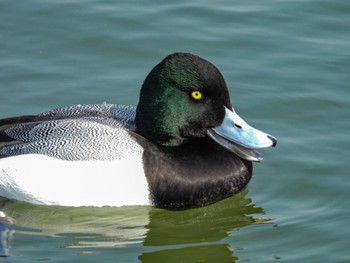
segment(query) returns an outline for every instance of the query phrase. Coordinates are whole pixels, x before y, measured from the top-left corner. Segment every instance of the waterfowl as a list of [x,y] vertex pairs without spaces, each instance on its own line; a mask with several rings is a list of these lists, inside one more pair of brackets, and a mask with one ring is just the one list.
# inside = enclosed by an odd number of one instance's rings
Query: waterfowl
[[28,115],[0,119],[0,196],[21,201],[44,205],[89,206],[151,205],[164,208],[188,208],[206,205],[234,195],[246,187],[252,175],[252,162],[261,162],[263,157],[255,149],[276,146],[276,138],[251,127],[237,115],[232,106],[227,86],[223,77],[217,68],[210,62],[198,56],[187,53],[175,53],[166,57],[154,67],[143,82],[137,107],[111,104],[97,104],[79,105],[51,110],[37,115]]

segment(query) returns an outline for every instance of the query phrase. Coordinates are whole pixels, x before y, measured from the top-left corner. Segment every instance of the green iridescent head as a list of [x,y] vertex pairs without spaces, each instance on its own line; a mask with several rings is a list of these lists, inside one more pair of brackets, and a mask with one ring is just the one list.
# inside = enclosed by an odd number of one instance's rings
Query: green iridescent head
[[227,87],[223,77],[219,71],[214,65],[200,57],[187,53],[175,53],[166,57],[166,58],[153,68],[146,78],[142,86],[141,90],[139,103],[137,107],[136,118],[137,131],[142,135],[152,141],[160,145],[171,146],[178,146],[183,144],[190,140],[207,136],[207,130],[221,124],[225,116],[225,108],[232,109]]

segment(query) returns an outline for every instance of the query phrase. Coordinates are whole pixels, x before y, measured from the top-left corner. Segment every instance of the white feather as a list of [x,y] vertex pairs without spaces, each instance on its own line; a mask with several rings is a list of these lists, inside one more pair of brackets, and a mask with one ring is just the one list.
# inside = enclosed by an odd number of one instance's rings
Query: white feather
[[37,154],[31,154],[21,155],[0,159],[0,196],[5,196],[8,198],[38,204],[72,206],[113,206],[136,205],[149,205],[149,194],[147,182],[143,169],[142,158],[142,154],[136,153],[119,160],[105,161],[92,160],[88,161],[73,161],[61,160],[48,156]]

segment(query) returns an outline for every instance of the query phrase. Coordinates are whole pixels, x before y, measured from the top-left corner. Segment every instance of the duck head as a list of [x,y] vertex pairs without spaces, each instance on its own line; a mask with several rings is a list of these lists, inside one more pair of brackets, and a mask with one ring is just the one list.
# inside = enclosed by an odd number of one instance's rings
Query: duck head
[[180,146],[197,138],[209,137],[222,146],[244,159],[251,161],[263,161],[263,156],[254,150],[276,145],[276,139],[272,136],[253,128],[237,115],[232,106],[227,86],[221,73],[212,63],[200,57],[187,53],[175,53],[168,56],[152,69],[146,78],[141,88],[140,97],[136,112],[136,124],[138,133],[157,144],[165,146]]

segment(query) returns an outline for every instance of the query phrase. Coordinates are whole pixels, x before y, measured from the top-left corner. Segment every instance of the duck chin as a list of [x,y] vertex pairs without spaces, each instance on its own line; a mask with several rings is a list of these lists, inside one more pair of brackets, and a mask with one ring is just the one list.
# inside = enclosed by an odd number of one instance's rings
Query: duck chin
[[256,162],[262,162],[263,160],[263,155],[252,149],[248,148],[245,147],[225,138],[219,135],[214,131],[212,129],[208,129],[207,131],[207,135],[217,143],[223,147],[239,156],[241,158],[249,161]]

